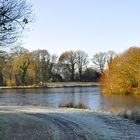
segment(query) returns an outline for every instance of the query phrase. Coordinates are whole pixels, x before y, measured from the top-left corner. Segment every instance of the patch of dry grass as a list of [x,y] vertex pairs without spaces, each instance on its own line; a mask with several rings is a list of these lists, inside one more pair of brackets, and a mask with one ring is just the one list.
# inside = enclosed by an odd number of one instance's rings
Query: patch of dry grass
[[89,108],[85,105],[81,103],[80,103],[76,105],[74,105],[71,101],[70,103],[62,104],[64,105],[59,105],[59,107],[73,108],[83,109],[87,109]]

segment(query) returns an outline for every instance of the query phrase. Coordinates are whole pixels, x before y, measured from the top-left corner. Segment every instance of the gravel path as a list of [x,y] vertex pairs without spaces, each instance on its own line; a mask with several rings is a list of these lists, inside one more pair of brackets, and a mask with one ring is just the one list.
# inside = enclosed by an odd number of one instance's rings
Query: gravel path
[[140,140],[140,125],[138,125],[134,123],[115,115],[105,114],[94,112],[89,110],[67,109],[50,109],[30,107],[0,107],[0,140]]

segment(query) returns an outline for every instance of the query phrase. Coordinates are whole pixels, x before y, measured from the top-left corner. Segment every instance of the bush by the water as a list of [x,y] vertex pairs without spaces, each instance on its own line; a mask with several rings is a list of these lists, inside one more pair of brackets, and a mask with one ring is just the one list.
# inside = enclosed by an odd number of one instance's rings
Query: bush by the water
[[119,93],[128,94],[132,94],[132,93],[136,94],[140,94],[140,48],[134,47],[131,48],[122,54],[116,57],[109,66],[107,70],[104,73],[101,80],[103,87],[103,92],[106,93],[113,93],[117,94]]
[[87,109],[87,106],[81,103],[80,103],[76,105],[74,105],[71,101],[70,103],[62,104],[64,105],[59,105],[59,107],[73,108],[83,109]]

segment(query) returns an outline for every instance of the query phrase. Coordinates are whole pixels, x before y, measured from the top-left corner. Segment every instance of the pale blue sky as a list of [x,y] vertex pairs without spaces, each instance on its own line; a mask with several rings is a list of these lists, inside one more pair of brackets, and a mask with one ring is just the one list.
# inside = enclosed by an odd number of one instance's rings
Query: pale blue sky
[[100,51],[105,52],[103,51],[113,50],[118,53],[122,52],[131,46],[140,46],[140,0],[31,0],[34,7],[34,12],[36,16],[36,20],[32,25],[31,23],[30,32],[26,34],[26,36],[24,39],[25,44],[22,46],[30,50],[41,49],[46,49],[52,54],[56,54],[60,55],[63,52],[67,50],[82,50],[86,52],[91,56]]

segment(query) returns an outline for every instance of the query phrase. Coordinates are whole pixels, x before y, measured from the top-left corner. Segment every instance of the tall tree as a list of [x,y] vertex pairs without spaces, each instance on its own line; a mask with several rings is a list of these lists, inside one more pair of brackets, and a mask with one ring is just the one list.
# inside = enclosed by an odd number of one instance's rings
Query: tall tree
[[106,55],[107,59],[107,63],[108,67],[110,66],[113,61],[117,56],[117,54],[113,51],[111,50],[107,52]]
[[50,62],[50,57],[51,59],[50,55],[47,50],[36,50],[32,52],[31,53],[32,59],[34,64],[35,78],[36,79],[35,83],[44,82],[48,80],[47,78],[49,77],[48,74],[48,70]]
[[83,51],[79,50],[75,52],[76,54],[76,62],[79,74],[79,80],[82,81],[82,75],[83,69],[85,69],[88,63],[88,55]]
[[32,15],[31,4],[30,4],[25,0],[0,0],[0,46],[1,46],[13,43],[15,42],[21,33],[27,23],[31,22],[33,16]]
[[14,72],[14,73],[16,80],[16,84],[19,85],[26,85],[27,83],[27,78],[28,74],[27,76],[27,71],[31,62],[31,59],[30,54],[25,52],[24,54],[23,52],[20,56],[15,58],[13,62]]
[[72,80],[70,81],[74,81],[75,72],[76,68],[76,53],[73,51],[68,51],[64,52],[60,55],[59,60],[59,62],[63,63],[67,68],[71,75],[70,79]]
[[105,52],[101,52],[97,53],[93,56],[92,61],[93,63],[97,68],[102,75],[104,71],[104,70],[107,60],[107,56]]
[[30,64],[30,56],[29,58],[28,54],[25,54],[21,57],[23,57],[22,60],[23,58],[22,62],[21,62],[19,67],[21,72],[21,81],[22,85],[26,85],[26,78],[27,70]]
[[3,71],[4,79],[4,80],[5,85],[16,85],[18,83],[20,84],[21,82],[16,82],[21,80],[16,80],[21,78],[16,78],[20,76],[16,76],[19,74],[17,71],[19,68],[17,65],[18,60],[16,59],[19,59],[21,55],[25,53],[29,53],[30,52],[26,49],[20,46],[15,46],[11,48],[9,53],[7,53],[6,58],[6,60]]

